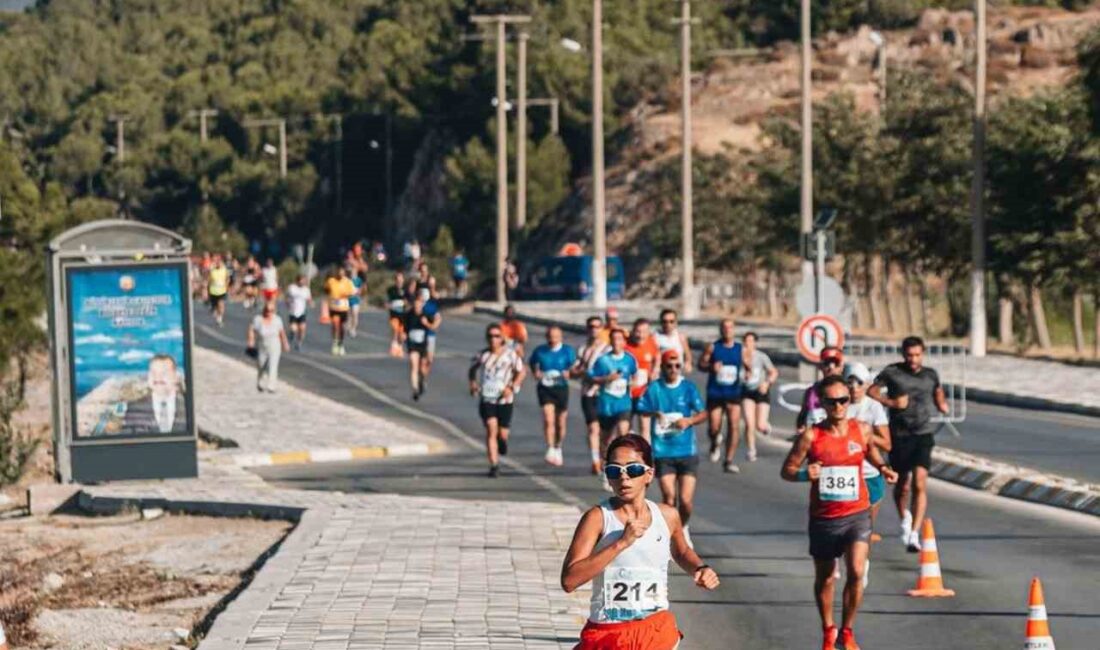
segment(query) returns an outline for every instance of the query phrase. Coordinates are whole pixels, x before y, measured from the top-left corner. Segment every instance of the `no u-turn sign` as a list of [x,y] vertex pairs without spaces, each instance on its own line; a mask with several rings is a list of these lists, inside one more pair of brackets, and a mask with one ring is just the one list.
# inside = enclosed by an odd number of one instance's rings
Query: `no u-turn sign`
[[809,363],[816,364],[820,362],[820,353],[823,348],[830,346],[842,348],[844,344],[844,333],[840,324],[834,317],[824,314],[814,314],[803,319],[797,329],[795,338],[798,349],[804,359]]

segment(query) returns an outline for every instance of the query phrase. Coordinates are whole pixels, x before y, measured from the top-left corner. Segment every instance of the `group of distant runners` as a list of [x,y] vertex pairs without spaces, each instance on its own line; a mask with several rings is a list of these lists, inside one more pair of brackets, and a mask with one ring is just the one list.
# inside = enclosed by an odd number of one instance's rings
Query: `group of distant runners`
[[[246,351],[258,361],[257,389],[262,392],[275,392],[280,355],[292,349],[301,350],[306,338],[310,310],[316,306],[309,278],[302,273],[284,287],[280,287],[278,269],[270,258],[262,267],[252,255],[241,263],[231,254],[208,253],[194,259],[191,289],[196,297],[204,298],[218,327],[223,327],[227,304],[231,298],[239,300],[246,310],[258,309],[249,322]],[[395,271],[393,285],[387,289],[385,307],[390,317],[391,338],[390,355],[408,358],[410,385],[414,401],[424,394],[435,355],[437,333],[442,321],[435,279],[416,247],[407,247],[406,262],[408,269]],[[323,296],[318,317],[321,323],[330,327],[332,356],[346,356],[346,339],[358,336],[362,306],[366,303],[368,271],[371,259],[382,264],[387,260],[384,249],[376,242],[368,253],[360,242],[350,246],[341,261],[333,266],[321,283]],[[460,249],[450,259],[453,294],[462,297],[467,291],[470,263]],[[285,300],[286,324],[280,314],[280,296]]]

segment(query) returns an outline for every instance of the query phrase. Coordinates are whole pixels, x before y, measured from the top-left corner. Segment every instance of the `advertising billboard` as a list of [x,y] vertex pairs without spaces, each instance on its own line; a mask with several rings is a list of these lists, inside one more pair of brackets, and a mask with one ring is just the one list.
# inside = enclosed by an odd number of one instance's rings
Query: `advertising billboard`
[[191,385],[190,325],[188,321],[187,262],[167,262],[69,266],[65,268],[69,327],[70,379],[74,442],[112,439],[187,436],[193,431],[193,409]]

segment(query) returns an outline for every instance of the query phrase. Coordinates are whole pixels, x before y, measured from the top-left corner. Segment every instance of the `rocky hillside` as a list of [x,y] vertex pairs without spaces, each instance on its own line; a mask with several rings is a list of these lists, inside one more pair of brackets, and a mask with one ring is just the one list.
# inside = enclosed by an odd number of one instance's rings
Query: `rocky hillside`
[[[693,83],[694,150],[704,154],[727,152],[750,154],[763,148],[762,125],[765,119],[786,116],[796,119],[800,98],[798,44],[784,41],[771,48],[747,51],[712,51]],[[1006,97],[1033,94],[1037,89],[1065,84],[1077,71],[1075,49],[1082,37],[1100,24],[1100,6],[1079,13],[1053,9],[1012,7],[990,10],[988,79],[991,111]],[[671,207],[640,203],[638,189],[653,181],[653,171],[680,157],[679,81],[671,78],[665,92],[631,111],[625,133],[629,143],[619,158],[608,161],[607,196],[609,250],[627,255],[631,277],[638,277],[651,259],[628,259],[641,250],[657,213],[669,214]],[[927,10],[914,28],[883,32],[889,68],[920,68],[946,80],[955,78],[968,87],[972,85],[975,31],[973,13]],[[813,94],[816,102],[838,91],[853,94],[858,109],[873,112],[889,110],[889,87],[883,98],[875,66],[877,51],[870,27],[864,26],[852,34],[827,34],[814,42]],[[566,240],[587,241],[591,221],[590,184],[584,180],[560,210],[558,219],[550,219],[527,239],[527,260],[550,251]],[[655,295],[674,289],[666,272],[645,274],[665,278],[665,285],[650,287]]]

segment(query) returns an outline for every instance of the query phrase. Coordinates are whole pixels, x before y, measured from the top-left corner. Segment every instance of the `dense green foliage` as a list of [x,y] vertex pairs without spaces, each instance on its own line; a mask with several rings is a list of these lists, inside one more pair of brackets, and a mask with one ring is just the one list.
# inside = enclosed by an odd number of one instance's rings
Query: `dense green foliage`
[[[589,0],[44,0],[29,11],[0,17],[0,133],[7,145],[0,153],[5,234],[16,244],[2,255],[26,255],[64,224],[123,213],[187,232],[202,247],[243,251],[253,240],[284,251],[290,243],[313,241],[324,260],[353,238],[434,240],[440,222],[478,265],[488,261],[495,211],[493,134],[494,42],[463,38],[480,30],[468,22],[473,13],[530,12],[529,94],[562,100],[561,133],[551,134],[546,110],[530,109],[528,215],[532,230],[560,205],[587,170],[590,153]],[[970,99],[964,90],[914,73],[894,73],[886,116],[860,114],[847,97],[835,96],[815,109],[816,203],[841,210],[840,247],[858,254],[887,246],[892,260],[915,270],[960,277],[969,265]],[[994,106],[990,126],[989,174],[990,260],[995,274],[1024,283],[1093,286],[1097,281],[1097,249],[1096,139],[1100,131],[1100,35],[1083,44],[1080,88]],[[740,154],[699,157],[695,174],[701,264],[721,266],[756,264],[778,267],[796,244],[798,132],[789,116],[777,116],[765,129],[772,147],[748,160]],[[631,140],[624,117],[640,102],[674,100],[677,59],[676,5],[666,0],[605,0],[605,86],[610,160]],[[798,0],[730,0],[696,3],[695,57],[715,48],[769,43],[796,35]],[[963,0],[815,0],[814,31],[843,30],[863,22],[884,26],[910,25],[927,6],[969,7]],[[659,210],[675,211],[678,183],[673,160],[640,190],[660,197]],[[249,119],[277,117],[287,118],[288,174],[280,178],[277,157],[264,152],[279,141],[276,127],[249,127]],[[647,254],[676,256],[675,220],[660,219]],[[34,283],[8,283],[2,304],[21,314],[38,297],[18,293]],[[386,214],[386,141],[393,143],[395,213]],[[404,186],[412,171],[422,180],[411,194],[437,193],[427,219]],[[42,272],[22,256],[4,265],[5,273]],[[195,110],[218,109],[202,142]],[[125,118],[125,159],[115,149],[118,117]],[[510,96],[515,90],[515,44],[508,44]],[[1079,0],[1036,0],[1025,3],[1079,7]],[[21,341],[21,315],[4,336]],[[581,43],[581,53],[561,47],[563,37]]]

